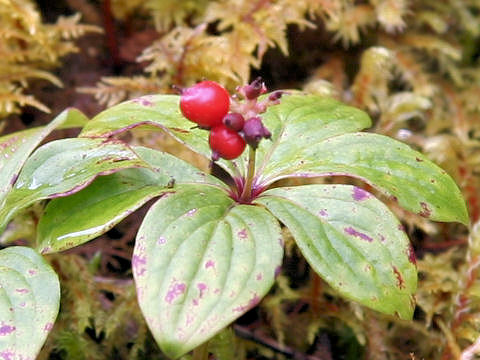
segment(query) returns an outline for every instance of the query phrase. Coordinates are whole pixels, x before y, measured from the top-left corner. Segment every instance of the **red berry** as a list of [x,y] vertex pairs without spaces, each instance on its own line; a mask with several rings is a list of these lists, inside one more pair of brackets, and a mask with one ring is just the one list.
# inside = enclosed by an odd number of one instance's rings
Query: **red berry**
[[209,141],[210,147],[213,152],[213,159],[215,160],[221,157],[225,159],[230,160],[234,159],[240,156],[244,150],[246,145],[245,140],[235,131],[228,128],[222,124],[211,129],[209,137]]
[[238,132],[242,130],[245,122],[244,117],[239,113],[229,113],[222,120],[223,124],[230,129]]
[[230,102],[229,93],[222,86],[215,82],[211,81],[203,81],[183,90],[180,99],[180,108],[182,113],[186,118],[204,128],[210,128],[215,126],[221,124],[223,118],[229,111]]

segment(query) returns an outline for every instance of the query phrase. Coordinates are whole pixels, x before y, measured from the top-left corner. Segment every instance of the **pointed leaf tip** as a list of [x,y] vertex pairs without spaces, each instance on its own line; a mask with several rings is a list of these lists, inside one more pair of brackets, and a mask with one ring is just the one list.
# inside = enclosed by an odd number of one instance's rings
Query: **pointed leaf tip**
[[281,230],[277,220],[264,208],[248,205],[237,205],[222,191],[210,186],[200,185],[180,185],[169,195],[158,200],[149,211],[138,233],[132,263],[140,307],[155,338],[164,353],[173,358],[177,358],[209,339],[234,320],[256,305],[272,286],[276,269],[282,262]]
[[409,319],[413,316],[414,305],[413,296],[417,282],[417,273],[415,264],[412,260],[410,243],[399,222],[384,204],[367,192],[349,185],[308,185],[289,188],[277,188],[266,191],[256,202],[265,206],[289,229],[303,254],[314,270],[327,282],[342,295],[380,312],[396,315],[403,319]]

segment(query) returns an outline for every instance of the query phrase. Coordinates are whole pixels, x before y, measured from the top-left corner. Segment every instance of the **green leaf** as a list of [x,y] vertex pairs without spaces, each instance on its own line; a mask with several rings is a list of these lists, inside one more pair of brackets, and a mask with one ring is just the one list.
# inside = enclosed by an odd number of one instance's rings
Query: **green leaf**
[[[130,100],[114,106],[102,112],[89,121],[80,134],[79,137],[105,137],[115,135],[141,125],[146,126],[153,126],[164,130],[180,142],[195,152],[211,159],[211,152],[208,142],[208,138],[209,132],[196,127],[196,124],[186,119],[181,113],[179,106],[180,97],[177,95],[148,95],[142,97]],[[222,160],[218,162],[228,171],[235,172],[235,166],[230,162]]]
[[60,289],[58,277],[46,261],[32,249],[18,246],[4,249],[0,251],[0,359],[34,359],[37,355],[51,330],[59,309]]
[[274,164],[268,164],[263,175],[269,178],[262,181],[271,182],[287,176],[306,176],[345,175],[360,178],[397,200],[400,205],[410,211],[437,221],[457,221],[465,224],[469,223],[467,209],[461,193],[454,181],[448,174],[422,154],[412,149],[407,145],[385,136],[368,133],[357,133],[336,136],[317,143],[313,143],[298,154],[298,158],[290,160],[290,167],[282,171],[274,169]]
[[165,194],[152,207],[145,218],[138,234],[132,260],[132,264],[138,295],[139,304],[154,337],[163,351],[172,358],[178,357],[209,339],[231,322],[257,304],[273,284],[276,269],[280,266],[283,255],[281,231],[277,220],[263,208],[249,205],[237,205],[222,191],[214,187],[202,185],[181,185],[173,192]]
[[280,104],[269,108],[262,116],[264,124],[272,134],[271,141],[263,140],[257,150],[256,159],[256,166],[262,177],[269,179],[278,175],[291,172],[292,164],[304,162],[303,153],[319,142],[330,137],[346,133],[355,132],[371,126],[371,120],[365,112],[330,98],[308,95],[297,94],[282,97]]
[[47,126],[29,129],[0,137],[0,208],[3,204],[4,199],[17,179],[19,172],[27,158],[31,153],[50,132],[57,128],[80,127],[84,125],[88,120],[82,112],[72,108],[64,111],[60,114]]
[[270,189],[255,202],[263,205],[288,227],[305,257],[314,270],[327,282],[342,295],[383,313],[395,314],[404,319],[411,319],[414,308],[413,294],[416,288],[417,274],[413,252],[407,237],[398,221],[384,204],[367,192],[357,187],[346,185],[308,185],[295,187]]
[[97,176],[111,173],[130,167],[149,167],[130,147],[120,141],[101,139],[79,139],[73,138],[53,141],[38,148],[26,162],[14,187],[5,199],[5,204],[0,210],[0,229],[1,231],[15,213],[39,200],[69,195],[79,191],[90,183]]
[[[326,137],[353,131],[357,131],[370,126],[370,119],[364,112],[331,99],[310,95],[295,93],[291,95],[284,95],[279,105],[272,106],[262,116],[267,127],[272,133],[272,142],[266,140],[261,142],[257,152],[257,166],[265,166],[272,161],[277,164],[274,166],[288,165],[288,156],[294,156],[299,149],[304,148],[312,142],[318,141]],[[122,103],[104,111],[92,119],[84,128],[80,136],[90,137],[103,136],[109,136],[132,128],[139,125],[153,125],[164,129],[182,143],[194,151],[208,158],[212,157],[208,142],[208,132],[194,127],[195,124],[185,119],[179,109],[179,96],[171,95],[156,95],[143,97]],[[247,151],[241,157],[232,161],[221,160],[217,163],[234,176],[241,176],[245,174],[247,163]]]
[[38,233],[37,242],[39,251],[45,253],[65,250],[82,244],[106,232],[127,216],[151,199],[165,192],[173,191],[169,188],[184,183],[210,183],[222,187],[222,183],[187,163],[169,154],[143,147],[134,147],[134,151],[146,162],[150,165],[151,169],[129,169],[110,175],[97,178],[91,185],[71,196],[54,199],[48,204],[38,226]]

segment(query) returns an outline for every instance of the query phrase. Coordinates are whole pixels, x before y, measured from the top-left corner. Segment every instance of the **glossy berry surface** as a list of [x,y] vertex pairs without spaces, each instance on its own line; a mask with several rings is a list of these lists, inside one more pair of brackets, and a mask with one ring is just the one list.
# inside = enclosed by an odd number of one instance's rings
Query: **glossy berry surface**
[[230,160],[234,159],[240,156],[243,152],[245,148],[246,144],[245,140],[235,131],[228,128],[222,124],[211,129],[209,137],[209,141],[210,147],[213,152],[213,160],[217,160],[219,156],[225,159]]
[[220,85],[213,81],[203,81],[183,90],[180,99],[180,108],[183,115],[191,121],[196,123],[203,128],[211,128],[222,123],[222,119],[229,111],[230,102],[229,93]]
[[245,122],[244,118],[241,114],[237,113],[229,113],[222,120],[224,125],[230,129],[238,132],[242,130]]

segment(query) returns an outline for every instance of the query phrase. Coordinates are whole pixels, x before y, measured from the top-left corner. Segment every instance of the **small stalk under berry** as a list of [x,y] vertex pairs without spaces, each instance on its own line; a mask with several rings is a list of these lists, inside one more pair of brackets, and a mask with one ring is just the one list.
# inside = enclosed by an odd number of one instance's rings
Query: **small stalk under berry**
[[247,171],[246,178],[242,192],[238,201],[241,203],[249,203],[251,199],[252,191],[252,187],[255,174],[255,165],[256,149],[250,146],[249,147],[249,153],[248,166]]

